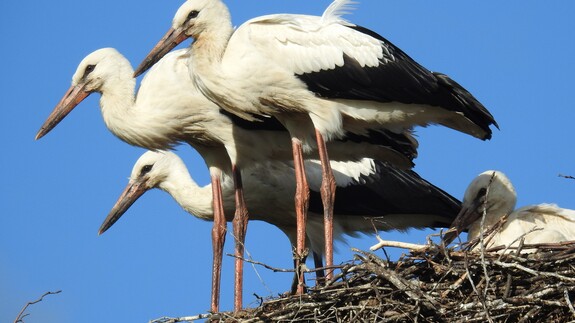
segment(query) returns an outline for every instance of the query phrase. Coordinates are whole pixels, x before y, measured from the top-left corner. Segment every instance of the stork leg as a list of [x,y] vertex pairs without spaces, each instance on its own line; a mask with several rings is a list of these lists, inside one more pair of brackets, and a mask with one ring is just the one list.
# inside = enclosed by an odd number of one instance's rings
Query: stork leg
[[313,257],[316,276],[316,284],[320,286],[324,285],[325,283],[325,273],[323,269],[317,269],[323,267],[323,260],[321,255],[315,252],[313,252]]
[[333,277],[333,270],[329,268],[333,266],[333,211],[334,207],[336,183],[328,156],[325,142],[320,132],[316,128],[315,132],[322,169],[322,182],[320,191],[324,208],[325,253],[326,265],[326,279],[329,280]]
[[[300,270],[299,263],[296,258],[294,253],[294,258],[293,262],[294,266],[294,274],[292,282],[290,289],[290,295],[296,295],[298,292],[298,287],[301,280],[299,276]],[[304,284],[303,289],[303,291],[298,293],[300,294],[305,293],[306,291],[306,287]],[[293,252],[295,252],[295,249],[292,249]]]
[[307,211],[309,204],[309,188],[305,172],[302,145],[301,141],[296,138],[292,138],[292,144],[296,182],[295,204],[296,216],[296,230],[297,234],[296,243],[296,253],[295,257],[296,263],[296,272],[298,279],[297,294],[303,294],[305,289],[303,266],[305,263],[305,243],[306,233],[305,235]]
[[235,189],[235,193],[236,209],[233,221],[233,229],[235,240],[235,256],[234,303],[234,311],[237,312],[242,309],[243,291],[243,266],[244,246],[248,220],[248,213],[243,194],[243,187],[240,169],[236,165],[232,165],[232,170]]
[[215,313],[219,312],[219,302],[220,290],[221,274],[223,250],[225,240],[226,226],[226,221],[223,206],[223,200],[221,186],[221,180],[219,175],[211,175],[211,179],[213,199],[214,222],[212,230],[213,263],[212,280],[211,311]]
[[[323,267],[323,260],[321,255],[315,252],[313,252],[314,265],[315,269],[316,277],[316,285],[320,286],[325,284],[325,274],[323,269],[317,269]],[[293,295],[297,292],[297,288],[299,280],[298,273],[298,264],[295,257],[294,259],[294,267],[295,273],[290,290],[292,295]],[[304,290],[305,292],[305,285]]]

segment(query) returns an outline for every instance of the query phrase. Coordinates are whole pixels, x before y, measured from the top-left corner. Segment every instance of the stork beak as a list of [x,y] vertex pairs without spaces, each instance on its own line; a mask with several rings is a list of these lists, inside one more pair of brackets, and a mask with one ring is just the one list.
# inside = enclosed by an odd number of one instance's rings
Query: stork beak
[[142,74],[157,62],[165,55],[171,50],[188,38],[183,27],[178,29],[170,28],[166,34],[162,38],[155,46],[137,68],[134,73],[134,78]]
[[86,84],[79,84],[71,86],[46,120],[36,135],[35,140],[37,140],[41,138],[49,132],[55,127],[81,102],[88,96],[92,93],[84,90]]
[[443,239],[446,245],[450,243],[462,232],[467,229],[470,225],[476,221],[481,217],[482,213],[480,209],[484,201],[484,198],[476,198],[471,203],[462,205],[462,209],[461,210],[451,225],[450,229],[446,232]]
[[111,227],[130,207],[135,201],[145,193],[148,189],[145,184],[145,181],[140,180],[130,181],[126,187],[99,229],[98,234],[101,235]]

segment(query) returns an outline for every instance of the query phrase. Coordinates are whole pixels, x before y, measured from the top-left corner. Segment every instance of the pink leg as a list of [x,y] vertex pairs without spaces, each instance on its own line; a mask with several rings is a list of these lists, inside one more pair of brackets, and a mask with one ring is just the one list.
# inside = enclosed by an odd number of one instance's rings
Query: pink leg
[[248,220],[248,212],[245,204],[243,192],[243,187],[241,175],[241,171],[234,165],[232,167],[235,189],[235,193],[236,209],[233,221],[233,230],[235,238],[235,252],[236,260],[235,258],[234,301],[234,311],[237,312],[242,309],[243,289],[243,262],[245,237],[246,235]]
[[213,175],[211,177],[213,200],[214,223],[212,231],[213,261],[212,284],[211,311],[215,313],[219,311],[219,300],[220,292],[221,274],[223,250],[225,240],[226,228],[226,221],[223,206],[223,201],[220,177]]
[[316,138],[322,169],[322,178],[321,193],[324,209],[325,250],[326,268],[326,279],[329,280],[333,277],[333,271],[329,267],[333,266],[333,211],[334,207],[336,183],[335,180],[327,152],[325,142],[320,132],[316,129]]
[[297,294],[303,294],[304,292],[305,286],[303,270],[303,262],[305,258],[306,219],[309,202],[309,188],[305,174],[305,170],[304,163],[302,146],[300,141],[296,138],[292,138],[292,144],[296,182],[295,204],[296,214],[296,224],[297,230],[296,253],[295,257],[296,261],[296,267],[298,278]]

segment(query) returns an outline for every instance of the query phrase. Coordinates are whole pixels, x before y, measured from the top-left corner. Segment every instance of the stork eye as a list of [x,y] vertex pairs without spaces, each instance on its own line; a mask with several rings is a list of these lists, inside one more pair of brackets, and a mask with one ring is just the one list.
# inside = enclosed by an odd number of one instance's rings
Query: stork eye
[[199,12],[200,11],[194,10],[192,11],[188,14],[187,20],[195,19],[198,16]]
[[152,170],[153,165],[146,165],[142,167],[140,174],[140,176],[142,176],[148,173]]
[[482,197],[486,195],[487,191],[487,189],[485,188],[481,188],[478,192],[477,196],[480,197]]
[[87,65],[85,69],[84,76],[85,77],[89,74],[95,69],[95,65],[89,64],[91,65]]

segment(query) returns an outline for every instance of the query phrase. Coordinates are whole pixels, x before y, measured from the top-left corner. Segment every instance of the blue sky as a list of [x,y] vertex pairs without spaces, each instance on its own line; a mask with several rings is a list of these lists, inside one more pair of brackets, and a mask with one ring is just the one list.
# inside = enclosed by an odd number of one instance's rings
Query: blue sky
[[[0,6],[0,56],[4,72],[0,79],[1,135],[4,139],[0,162],[0,177],[3,181],[0,203],[0,322],[12,322],[23,305],[47,291],[64,290],[31,307],[26,322],[144,322],[162,316],[194,315],[209,310],[211,263],[210,224],[188,215],[165,193],[155,189],[139,200],[113,229],[99,237],[96,231],[125,185],[132,166],[143,150],[123,143],[105,128],[98,106],[99,95],[92,95],[41,141],[34,141],[35,133],[69,86],[72,75],[83,56],[101,47],[115,47],[136,65],[168,29],[180,1],[1,1]],[[491,111],[502,128],[486,143],[451,130],[434,127],[416,130],[421,144],[415,170],[424,177],[460,199],[472,177],[489,168],[506,172],[517,187],[519,205],[550,202],[574,209],[575,181],[558,177],[558,173],[575,175],[575,151],[572,140],[575,44],[573,40],[575,3],[530,1],[435,2],[431,1],[363,0],[348,19],[382,34],[427,68],[447,74],[467,88]],[[251,222],[248,231],[247,250],[254,259],[278,267],[291,267],[289,240],[268,224]],[[228,1],[235,25],[259,15],[283,12],[321,14],[330,1],[287,0],[269,1]],[[247,266],[245,277],[245,306],[257,306],[255,294],[265,297],[288,290],[291,274],[271,273],[264,268]],[[177,148],[198,183],[206,184],[209,176],[203,162],[190,148],[184,146]],[[233,262],[225,256],[221,309],[232,310]],[[336,263],[352,258],[349,246],[366,248],[377,241],[370,236],[340,244]],[[383,233],[386,239],[423,243],[429,231],[411,231],[407,234]],[[225,252],[230,254],[234,248],[228,235]]]

